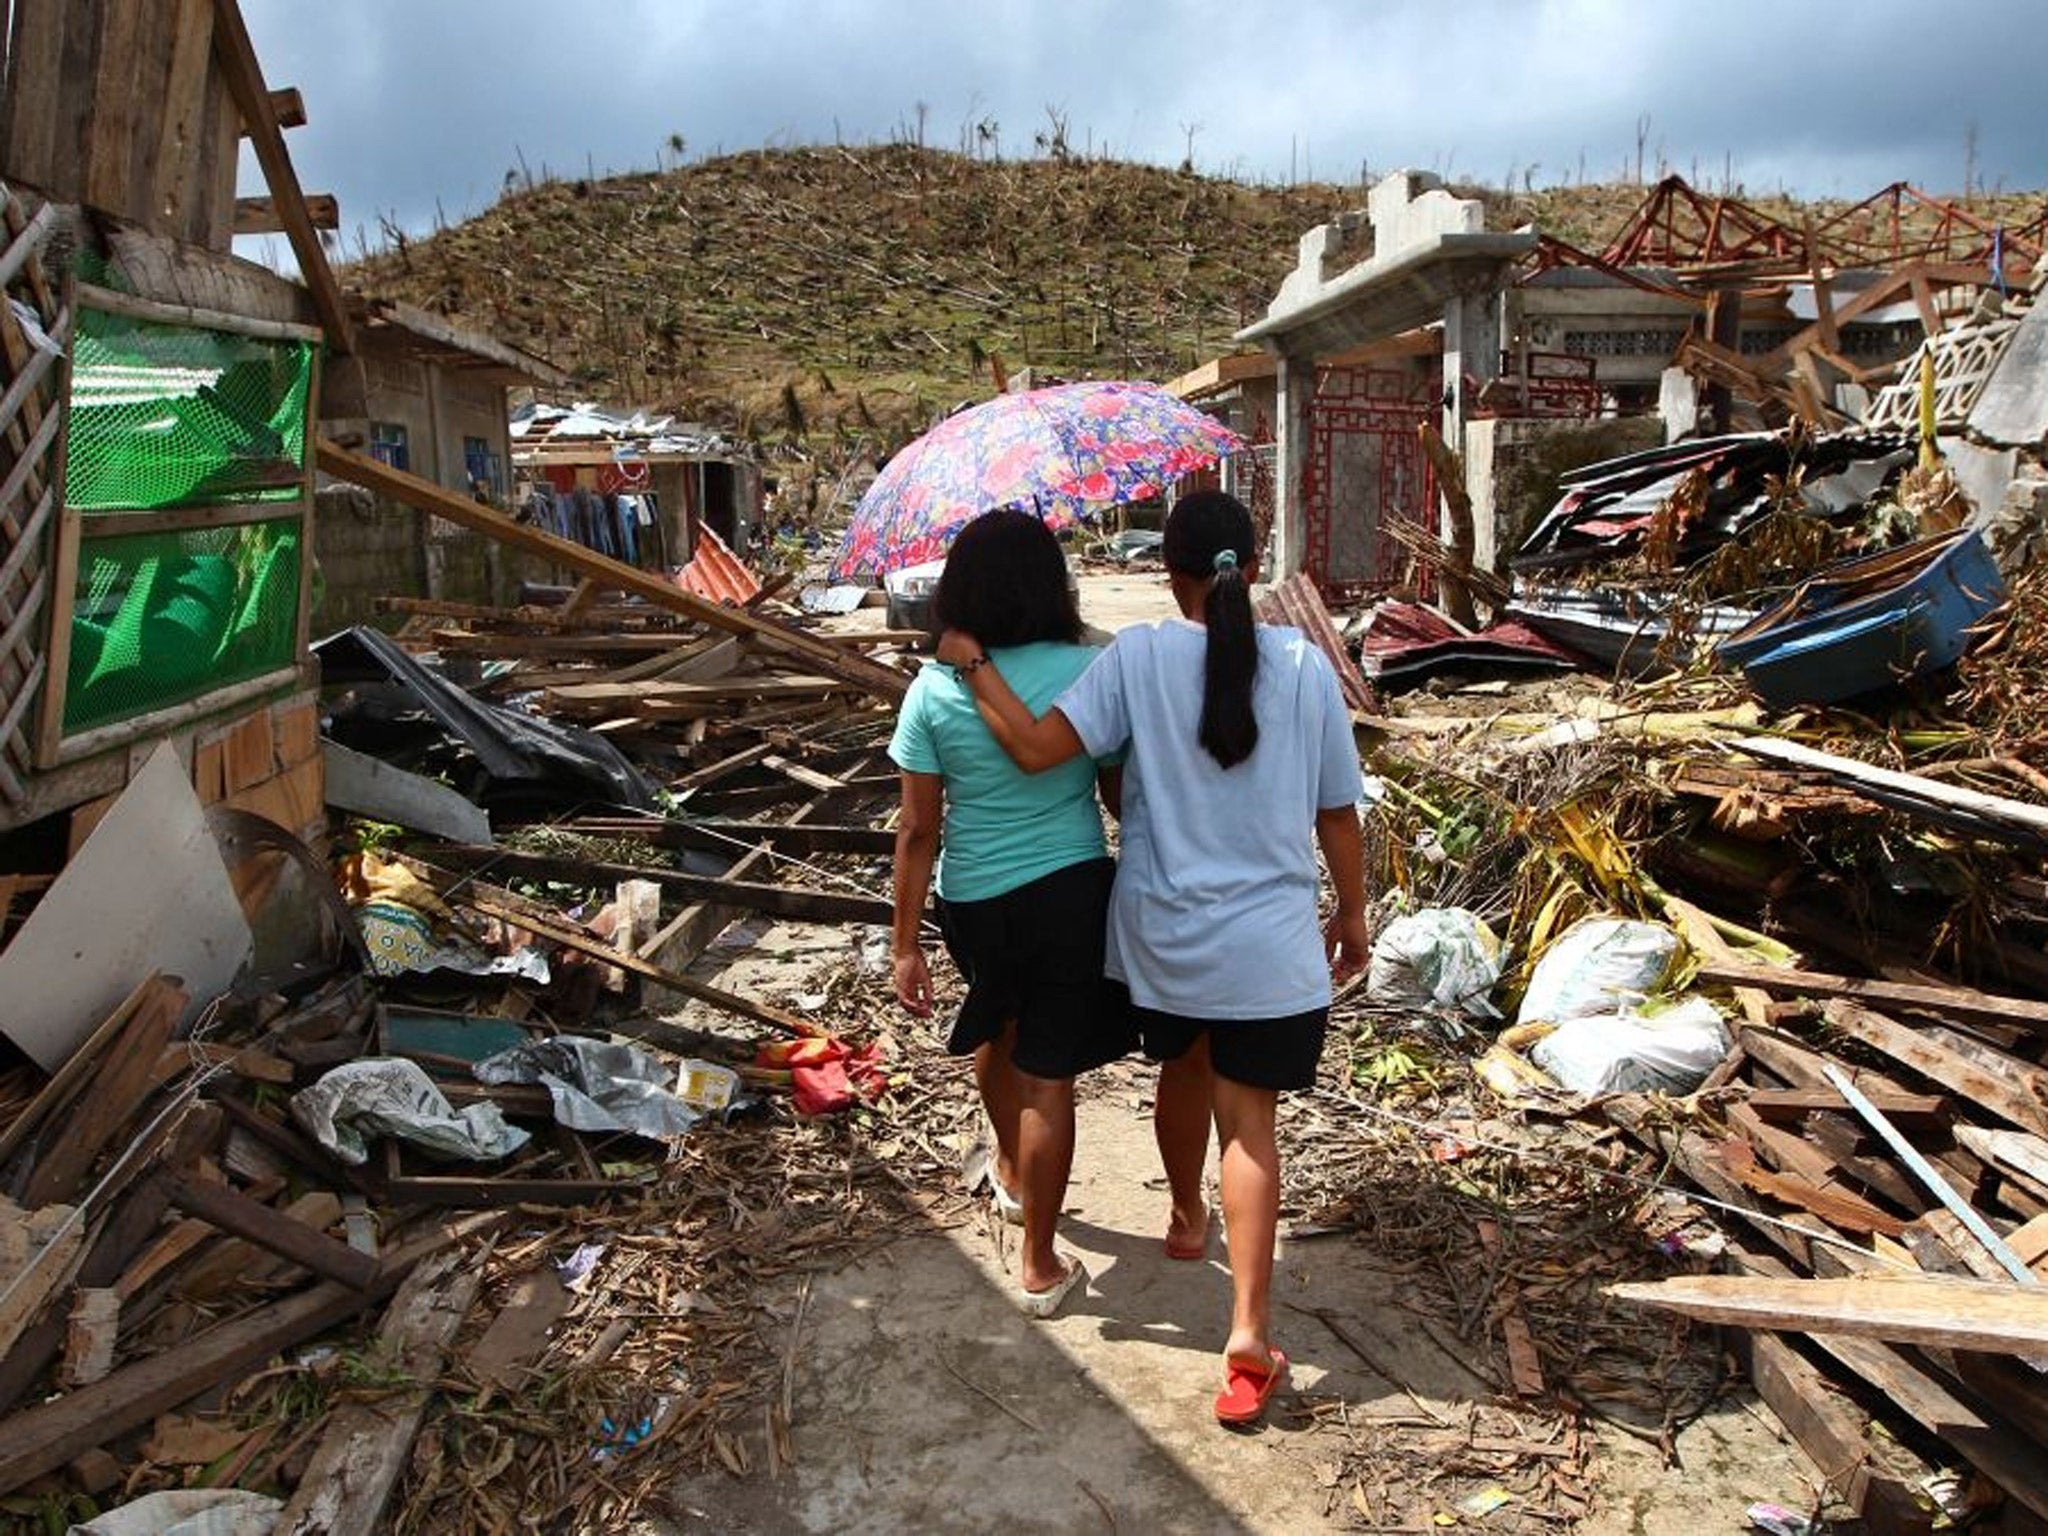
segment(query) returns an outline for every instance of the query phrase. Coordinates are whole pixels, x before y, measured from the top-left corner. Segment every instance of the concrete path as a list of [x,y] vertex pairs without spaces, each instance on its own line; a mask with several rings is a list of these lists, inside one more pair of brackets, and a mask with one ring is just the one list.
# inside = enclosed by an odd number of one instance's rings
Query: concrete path
[[[796,1465],[780,1478],[707,1476],[678,1490],[673,1507],[692,1512],[662,1530],[758,1532],[1272,1532],[1357,1528],[1348,1503],[1329,1515],[1319,1470],[1332,1464],[1342,1445],[1295,1413],[1250,1436],[1219,1430],[1210,1415],[1229,1298],[1219,1233],[1204,1264],[1166,1261],[1158,1243],[1166,1209],[1148,1124],[1138,1100],[1146,1074],[1130,1067],[1127,1086],[1082,1104],[1079,1159],[1062,1234],[1091,1270],[1090,1292],[1049,1323],[1029,1322],[1011,1303],[1015,1234],[988,1219],[899,1241],[864,1261],[813,1282],[798,1344],[793,1394]],[[1299,1243],[1282,1255],[1276,1287],[1276,1335],[1295,1360],[1295,1386],[1306,1396],[1341,1396],[1354,1432],[1369,1435],[1372,1418],[1445,1413],[1490,1391],[1397,1307],[1403,1278],[1376,1267],[1365,1244],[1335,1237]],[[1801,1504],[1810,1470],[1759,1411],[1728,1401],[1685,1433],[1676,1470],[1627,1437],[1607,1435],[1595,1455],[1598,1505],[1580,1530],[1598,1535],[1743,1530],[1742,1507],[1760,1497]],[[1347,1345],[1313,1316],[1319,1310],[1340,1319]]]

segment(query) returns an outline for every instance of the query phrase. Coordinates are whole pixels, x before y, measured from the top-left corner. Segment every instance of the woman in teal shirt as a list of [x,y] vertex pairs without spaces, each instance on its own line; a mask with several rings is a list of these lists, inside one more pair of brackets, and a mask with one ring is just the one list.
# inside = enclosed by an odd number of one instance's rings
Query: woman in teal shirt
[[[1060,1257],[1053,1243],[1074,1149],[1073,1083],[1077,1074],[1128,1053],[1136,1038],[1120,993],[1104,980],[1105,929],[1114,868],[1107,851],[1096,789],[1114,811],[1116,768],[1081,757],[1035,776],[1020,771],[989,734],[965,677],[937,663],[922,669],[904,701],[889,752],[902,774],[894,876],[893,974],[896,996],[914,1015],[930,1015],[933,992],[920,939],[922,915],[936,862],[941,932],[968,988],[947,1049],[974,1056],[977,1084],[997,1137],[996,1198],[1008,1214],[1020,1206],[1024,1236],[1019,1301],[1028,1313],[1048,1318],[1086,1277],[1078,1259]],[[1034,709],[1045,709],[1085,671],[1098,651],[1080,643],[1082,627],[1059,544],[1036,516],[1007,509],[978,517],[956,536],[933,601],[936,626],[971,632],[987,646],[1015,691]]]

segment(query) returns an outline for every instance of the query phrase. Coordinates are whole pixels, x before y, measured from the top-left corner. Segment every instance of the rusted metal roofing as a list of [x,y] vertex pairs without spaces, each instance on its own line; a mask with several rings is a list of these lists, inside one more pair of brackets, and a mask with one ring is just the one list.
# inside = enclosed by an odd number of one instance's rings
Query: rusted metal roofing
[[733,605],[743,605],[760,593],[763,584],[710,527],[700,527],[694,557],[677,575],[676,580],[687,591],[710,600]]
[[1260,602],[1257,616],[1264,622],[1289,625],[1301,629],[1334,666],[1345,701],[1354,710],[1378,712],[1379,701],[1335,628],[1311,579],[1299,572],[1273,587]]

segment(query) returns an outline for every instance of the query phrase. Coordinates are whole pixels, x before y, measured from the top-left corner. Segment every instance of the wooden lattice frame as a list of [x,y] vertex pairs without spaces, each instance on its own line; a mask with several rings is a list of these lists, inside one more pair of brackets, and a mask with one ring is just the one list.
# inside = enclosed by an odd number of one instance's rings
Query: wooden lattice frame
[[[30,217],[10,189],[0,188],[7,246],[0,258],[0,281],[10,302],[0,306],[0,800],[18,805],[27,793],[26,779],[35,769],[35,701],[43,689],[50,663],[45,641],[55,575],[50,554],[51,535],[61,508],[71,312],[61,284],[52,286],[39,254],[57,218],[49,204]],[[34,339],[15,304],[32,314],[42,337]]]

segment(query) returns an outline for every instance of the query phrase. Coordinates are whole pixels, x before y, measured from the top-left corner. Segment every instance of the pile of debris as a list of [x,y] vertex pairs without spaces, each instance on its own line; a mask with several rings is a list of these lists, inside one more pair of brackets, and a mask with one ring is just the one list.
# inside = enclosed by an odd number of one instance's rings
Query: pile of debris
[[1459,1098],[1434,1113],[1541,1135],[1533,1153],[1614,1181],[1648,1231],[1682,1198],[1701,1224],[1674,1248],[1684,1271],[1609,1294],[1755,1330],[1743,1347],[1750,1378],[1828,1478],[1829,1493],[1876,1530],[1919,1530],[2005,1506],[2048,1519],[2048,1396],[2037,1363],[2048,1349],[2048,836],[2048,649],[2034,493],[2046,440],[2040,353],[2013,340],[2047,324],[2048,308],[2020,300],[1967,389],[1938,372],[1962,342],[1930,343],[1919,436],[1888,391],[1861,432],[1782,431],[1695,440],[1580,470],[1521,548],[1497,624],[1473,631],[1418,603],[1385,604],[1361,626],[1365,669],[1384,692],[1435,680],[1364,723],[1386,797],[1370,830],[1381,888],[1398,893],[1367,993],[1377,1005],[1431,1017],[1469,1062]]
[[[204,808],[171,751],[139,776],[61,871],[7,881],[6,982],[65,980],[0,1025],[24,1054],[0,1082],[0,1508],[60,1524],[145,1495],[264,1497],[280,1531],[371,1530],[402,1506],[404,1528],[498,1529],[527,1518],[602,1521],[688,1471],[747,1468],[766,1403],[769,1458],[788,1458],[786,1366],[767,1342],[771,1286],[883,1235],[910,1208],[878,1162],[852,1157],[844,1115],[886,1089],[888,1041],[873,1028],[886,979],[872,962],[818,996],[726,991],[685,971],[735,919],[884,926],[893,780],[883,748],[907,676],[889,633],[829,638],[803,627],[763,589],[721,602],[670,578],[577,552],[579,586],[506,610],[395,598],[396,635],[360,628],[322,641],[321,737],[330,806],[348,814],[332,862],[259,817]],[[161,912],[191,953],[112,1001],[92,997],[119,969],[67,937],[120,916],[112,892],[159,878],[180,892]],[[544,537],[497,518],[508,539]]]

